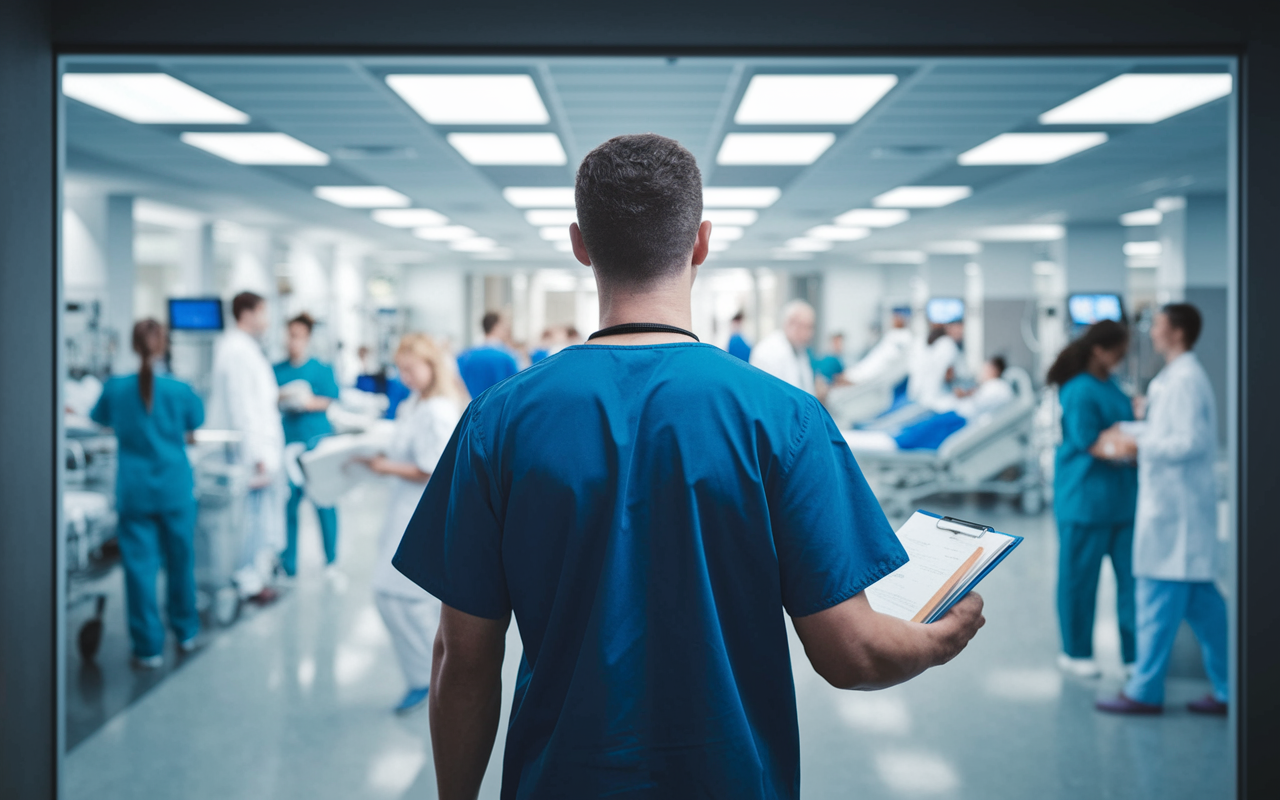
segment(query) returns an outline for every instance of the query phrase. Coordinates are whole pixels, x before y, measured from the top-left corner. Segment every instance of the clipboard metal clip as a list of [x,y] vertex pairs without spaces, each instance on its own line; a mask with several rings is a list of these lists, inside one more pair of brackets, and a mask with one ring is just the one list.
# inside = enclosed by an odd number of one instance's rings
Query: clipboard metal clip
[[949,516],[945,516],[937,522],[937,528],[980,539],[987,531],[994,531],[991,527]]

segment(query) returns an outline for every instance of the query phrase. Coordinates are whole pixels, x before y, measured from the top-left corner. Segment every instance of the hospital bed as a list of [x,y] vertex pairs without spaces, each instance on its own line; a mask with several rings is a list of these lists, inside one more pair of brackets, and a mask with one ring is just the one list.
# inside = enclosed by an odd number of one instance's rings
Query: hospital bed
[[893,405],[895,388],[907,378],[907,366],[905,360],[900,369],[894,369],[869,381],[849,386],[832,386],[827,395],[825,404],[833,419],[841,429],[846,429],[873,419],[890,409]]
[[92,603],[92,616],[81,624],[77,632],[77,649],[83,661],[93,661],[100,647],[104,626],[104,617],[107,597],[93,583],[116,563],[114,543],[118,518],[113,506],[116,453],[116,441],[113,436],[103,435],[97,425],[85,418],[82,424],[67,425],[64,443],[64,488],[62,495],[64,550],[67,579],[67,611],[71,612],[82,605]]
[[[851,443],[855,457],[875,494],[889,515],[906,514],[918,507],[921,500],[939,493],[983,492],[1018,497],[1025,513],[1038,513],[1044,504],[1037,451],[1033,439],[1033,425],[1037,402],[1030,375],[1020,368],[1009,368],[1004,377],[1014,386],[1015,400],[995,411],[973,420],[945,440],[937,450],[907,450],[862,449]],[[1016,471],[1016,478],[1001,479],[1012,468]]]

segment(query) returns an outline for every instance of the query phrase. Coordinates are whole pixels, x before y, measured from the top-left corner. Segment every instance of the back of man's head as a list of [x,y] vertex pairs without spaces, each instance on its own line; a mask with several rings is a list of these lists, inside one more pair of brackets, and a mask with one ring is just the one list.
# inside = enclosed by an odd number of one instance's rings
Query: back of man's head
[[485,335],[487,336],[493,333],[494,329],[497,328],[502,319],[499,313],[493,311],[489,311],[482,317],[482,328]]
[[1202,317],[1198,309],[1193,305],[1185,303],[1173,303],[1163,307],[1162,311],[1166,316],[1170,326],[1181,331],[1183,339],[1182,345],[1188,350],[1193,349],[1200,335],[1203,324]]
[[652,133],[614,137],[588,154],[577,171],[575,190],[578,223],[588,255],[600,281],[616,287],[644,288],[687,269],[702,218],[702,180],[694,156],[676,141]]
[[243,291],[234,296],[232,303],[232,310],[233,318],[238,321],[247,313],[255,312],[265,301],[265,298],[253,292],[247,291]]

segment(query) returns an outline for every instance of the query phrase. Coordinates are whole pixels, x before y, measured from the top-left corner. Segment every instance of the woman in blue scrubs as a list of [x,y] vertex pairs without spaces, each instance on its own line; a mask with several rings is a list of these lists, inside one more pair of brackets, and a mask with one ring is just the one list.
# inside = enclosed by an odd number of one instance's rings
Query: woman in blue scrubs
[[[281,388],[294,381],[304,381],[310,389],[301,399],[291,403],[282,397],[282,418],[286,444],[301,443],[309,450],[322,438],[334,433],[325,412],[333,400],[339,396],[339,389],[332,368],[308,355],[315,322],[310,315],[303,313],[289,321],[287,328],[288,359],[274,366],[277,381]],[[286,511],[286,546],[280,557],[282,567],[289,576],[296,575],[298,511],[304,493],[301,486],[291,486]],[[336,509],[316,507],[330,577],[340,582],[341,578],[333,566],[336,559],[338,530]]]
[[156,363],[166,352],[166,336],[162,325],[154,319],[144,319],[133,326],[132,347],[142,361],[139,373],[110,379],[90,416],[97,424],[113,428],[118,441],[117,500],[118,528],[117,533],[126,579],[126,599],[134,665],[151,670],[162,666],[165,632],[158,611],[156,584],[162,561],[166,571],[168,620],[183,654],[196,649],[199,630],[194,573],[194,534],[196,515],[192,470],[185,451],[186,436],[204,422],[204,406],[189,385],[156,371]]
[[1127,354],[1128,338],[1127,328],[1112,320],[1097,323],[1064,349],[1048,372],[1047,383],[1060,387],[1062,441],[1056,453],[1054,487],[1059,543],[1058,608],[1063,647],[1058,663],[1063,670],[1081,677],[1099,676],[1092,645],[1097,588],[1103,556],[1109,557],[1117,582],[1117,609],[1122,659],[1127,666],[1135,662],[1135,607],[1132,556],[1137,490],[1136,464],[1120,458],[1113,444],[1098,441],[1102,433],[1116,423],[1133,421],[1132,402],[1111,376]]

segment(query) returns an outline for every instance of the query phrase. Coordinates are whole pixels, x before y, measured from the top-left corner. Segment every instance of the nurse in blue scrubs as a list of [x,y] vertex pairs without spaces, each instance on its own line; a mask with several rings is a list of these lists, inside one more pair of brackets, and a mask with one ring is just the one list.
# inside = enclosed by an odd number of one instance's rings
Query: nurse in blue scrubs
[[[289,321],[287,328],[288,359],[275,365],[274,369],[278,384],[283,387],[295,381],[305,382],[310,390],[292,402],[282,397],[282,418],[286,444],[301,443],[311,450],[321,438],[334,433],[325,413],[332,401],[340,395],[332,367],[308,356],[315,321],[310,315],[303,313]],[[286,509],[286,546],[280,557],[282,567],[289,576],[295,575],[297,564],[298,509],[303,497],[303,487],[292,486]],[[316,508],[325,555],[333,577],[338,576],[331,568],[336,559],[338,528],[336,508]]]
[[1058,386],[1062,417],[1062,441],[1056,453],[1054,485],[1055,507],[1060,542],[1059,557],[1058,609],[1063,646],[1058,665],[1065,671],[1084,678],[1100,675],[1092,647],[1097,588],[1103,556],[1110,560],[1117,583],[1117,608],[1122,660],[1130,666],[1136,658],[1135,583],[1133,572],[1133,542],[1137,495],[1137,465],[1123,457],[1108,440],[1100,440],[1101,434],[1113,425],[1134,420],[1132,401],[1111,376],[1127,354],[1128,330],[1118,322],[1102,320],[1064,349],[1048,372],[1047,383]]
[[188,385],[171,377],[157,374],[156,363],[166,352],[166,336],[162,325],[152,318],[137,322],[132,333],[132,347],[142,361],[139,373],[110,379],[90,416],[97,424],[113,428],[118,441],[117,502],[118,525],[117,534],[126,580],[126,599],[134,665],[151,670],[162,666],[165,631],[159,615],[156,583],[162,563],[166,571],[168,621],[184,654],[195,649],[200,628],[194,576],[194,533],[196,514],[192,472],[184,447],[189,433],[204,423],[204,405]]

